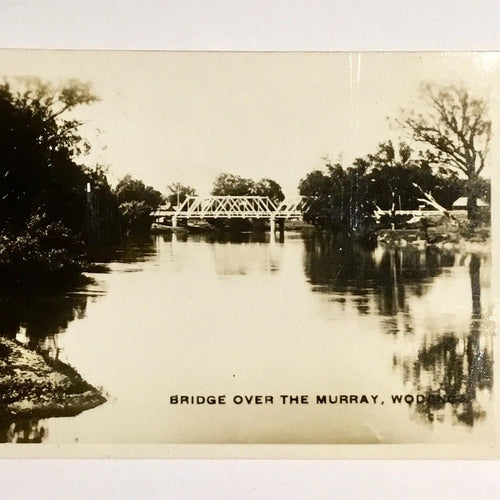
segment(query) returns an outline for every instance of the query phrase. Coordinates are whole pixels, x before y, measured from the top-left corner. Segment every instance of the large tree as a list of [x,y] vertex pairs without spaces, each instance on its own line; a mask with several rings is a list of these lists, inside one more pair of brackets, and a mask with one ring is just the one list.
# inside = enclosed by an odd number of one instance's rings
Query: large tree
[[77,163],[78,156],[88,150],[89,146],[79,133],[82,122],[74,118],[71,112],[79,106],[90,104],[98,99],[87,84],[71,80],[58,87],[35,79],[24,79],[13,85],[7,82],[0,85],[0,219],[2,225],[15,233],[23,229],[26,221],[35,211],[43,211],[49,219],[61,221],[69,228],[80,231],[84,225],[85,209],[85,193],[88,177],[85,168]]
[[240,176],[228,173],[222,173],[216,177],[213,184],[212,195],[221,196],[243,196],[252,194],[254,183],[251,179],[244,178]]
[[[275,205],[279,204],[284,198],[280,185],[275,180],[263,178],[258,181],[232,174],[226,173],[222,173],[215,178],[211,195],[222,196],[267,196]],[[210,222],[220,229],[225,228],[237,232],[257,227],[259,225],[257,221],[252,222],[245,219],[214,219]]]
[[97,100],[89,84],[70,79],[58,86],[36,79],[18,79],[0,84],[0,281],[44,284],[79,272],[85,254],[89,257],[89,250],[94,242],[101,247],[117,234],[116,204],[104,172],[100,167],[88,168],[80,163],[82,156],[91,148],[79,132],[83,121],[77,119],[75,111],[81,106],[91,104]]
[[143,202],[151,208],[151,210],[155,210],[163,201],[163,195],[151,186],[146,186],[143,181],[133,178],[129,175],[125,175],[116,185],[115,192],[119,203],[132,202],[132,201]]
[[491,138],[491,121],[488,115],[488,106],[485,99],[474,97],[463,87],[451,86],[441,86],[430,84],[423,84],[421,90],[421,96],[426,106],[425,112],[405,111],[399,123],[409,130],[413,139],[430,147],[426,157],[442,169],[453,172],[462,174],[467,180],[465,193],[468,197],[468,208],[469,218],[475,218],[477,198],[481,193],[479,188],[481,184],[479,177],[485,166]]
[[233,196],[267,196],[276,204],[282,201],[284,197],[281,187],[277,182],[271,179],[265,178],[256,181],[236,175],[227,173],[222,173],[214,181],[212,192],[213,195],[226,196],[230,195]]

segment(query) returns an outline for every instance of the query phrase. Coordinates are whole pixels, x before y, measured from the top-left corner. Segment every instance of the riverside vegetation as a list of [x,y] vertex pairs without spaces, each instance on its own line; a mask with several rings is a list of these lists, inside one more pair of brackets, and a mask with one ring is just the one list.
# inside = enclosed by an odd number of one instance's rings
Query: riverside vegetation
[[[87,167],[80,160],[89,152],[90,146],[80,133],[82,122],[74,118],[74,109],[89,105],[99,100],[88,84],[73,79],[57,87],[37,79],[29,78],[16,81],[15,86],[7,81],[0,85],[0,290],[3,297],[60,294],[69,286],[85,279],[81,272],[93,268],[92,262],[99,251],[99,257],[125,234],[137,230],[144,210],[149,214],[159,203],[158,198],[138,199],[135,192],[125,191],[128,185],[145,188],[139,195],[151,194],[152,190],[126,177],[113,191],[107,180],[106,169],[99,165]],[[105,398],[100,391],[86,383],[72,367],[34,352],[15,341],[0,337],[0,383],[3,392],[0,401],[0,419],[9,414],[39,416],[71,415],[105,402]]]

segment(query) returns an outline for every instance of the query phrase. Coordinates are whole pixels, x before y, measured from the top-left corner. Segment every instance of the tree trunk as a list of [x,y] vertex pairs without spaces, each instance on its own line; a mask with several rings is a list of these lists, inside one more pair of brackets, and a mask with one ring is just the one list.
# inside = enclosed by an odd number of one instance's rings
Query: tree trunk
[[469,220],[475,222],[477,222],[478,217],[477,200],[477,196],[472,193],[469,193],[469,195],[467,199],[467,215]]
[[473,222],[477,222],[478,218],[477,199],[477,183],[478,177],[474,172],[469,175],[467,183],[467,215],[469,220]]

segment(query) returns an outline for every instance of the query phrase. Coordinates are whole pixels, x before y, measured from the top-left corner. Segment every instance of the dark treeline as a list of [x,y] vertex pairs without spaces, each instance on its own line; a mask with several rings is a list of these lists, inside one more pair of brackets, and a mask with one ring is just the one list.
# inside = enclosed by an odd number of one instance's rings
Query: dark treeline
[[[299,188],[300,194],[309,197],[308,208],[305,214],[305,219],[313,224],[339,232],[357,232],[373,225],[373,214],[377,207],[384,210],[417,209],[422,205],[420,189],[432,192],[437,201],[446,209],[450,209],[452,204],[465,190],[466,180],[459,178],[456,173],[437,173],[422,155],[416,155],[406,143],[395,145],[389,141],[380,144],[376,152],[355,160],[352,166],[345,168],[339,163],[333,164],[328,161],[324,169],[311,172],[300,183]],[[488,181],[482,181],[480,187],[481,194],[487,195],[489,191]]]
[[422,204],[423,193],[431,193],[434,199],[445,209],[450,209],[454,201],[461,197],[467,197],[467,208],[469,220],[476,225],[482,220],[477,205],[477,198],[489,202],[490,194],[490,182],[479,176],[484,168],[491,135],[491,123],[487,115],[487,105],[484,100],[473,98],[464,88],[432,86],[428,84],[421,87],[422,98],[427,107],[423,114],[403,110],[403,117],[396,122],[408,132],[411,140],[424,146],[417,151],[404,142],[394,143],[390,141],[381,142],[376,151],[356,160],[348,166],[328,161],[323,169],[311,172],[300,182],[299,189],[301,194],[308,197],[308,209],[305,214],[306,220],[320,227],[351,234],[370,233],[373,229],[373,212],[378,208],[392,211],[391,223],[397,222],[394,211],[418,209]]
[[95,254],[95,249],[103,249],[118,242],[122,235],[136,229],[138,216],[157,207],[161,197],[145,186],[141,195],[152,195],[142,199],[126,187],[134,181],[126,177],[113,191],[108,182],[105,169],[98,165],[91,169],[77,161],[91,149],[80,133],[82,122],[73,117],[76,108],[94,103],[99,99],[92,92],[89,85],[72,79],[59,87],[34,79],[22,79],[12,85],[7,82],[0,85],[0,280],[5,284],[56,284],[78,276]]

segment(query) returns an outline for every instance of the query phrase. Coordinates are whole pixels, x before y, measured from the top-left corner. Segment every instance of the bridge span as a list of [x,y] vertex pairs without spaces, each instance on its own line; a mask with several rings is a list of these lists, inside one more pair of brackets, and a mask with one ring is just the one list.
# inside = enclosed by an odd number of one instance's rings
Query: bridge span
[[287,219],[301,219],[305,204],[305,200],[302,196],[294,199],[286,199],[278,204],[274,203],[268,196],[189,196],[177,207],[171,208],[161,207],[152,214],[156,222],[163,223],[170,218],[173,229],[175,228],[179,219],[216,219],[220,218],[269,219],[270,223],[270,229],[273,233],[276,228],[276,221],[283,221]]

